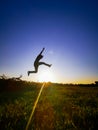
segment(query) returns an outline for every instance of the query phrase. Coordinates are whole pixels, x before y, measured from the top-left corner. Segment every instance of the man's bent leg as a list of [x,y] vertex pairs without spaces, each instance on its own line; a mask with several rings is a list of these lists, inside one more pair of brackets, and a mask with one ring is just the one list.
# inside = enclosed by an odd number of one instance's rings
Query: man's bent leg
[[45,65],[49,67],[51,67],[51,64],[48,64],[44,62],[39,62],[39,65]]
[[37,73],[37,70],[33,71],[28,71],[28,77],[30,73]]

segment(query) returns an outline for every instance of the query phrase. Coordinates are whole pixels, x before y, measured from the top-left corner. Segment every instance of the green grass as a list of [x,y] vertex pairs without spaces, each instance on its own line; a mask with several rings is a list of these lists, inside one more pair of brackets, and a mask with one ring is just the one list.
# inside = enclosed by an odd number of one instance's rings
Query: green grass
[[[36,108],[29,127],[29,130],[94,130],[98,128],[98,123],[97,125],[98,119],[98,88],[93,86],[91,87],[92,86],[81,87],[77,85],[64,85],[58,84],[46,83],[44,88]],[[40,88],[42,84],[37,83],[33,83],[21,81],[9,81],[9,83],[0,84],[1,85],[0,87],[4,87],[0,93],[0,130],[25,130],[26,125],[32,110],[32,108],[39,92]]]

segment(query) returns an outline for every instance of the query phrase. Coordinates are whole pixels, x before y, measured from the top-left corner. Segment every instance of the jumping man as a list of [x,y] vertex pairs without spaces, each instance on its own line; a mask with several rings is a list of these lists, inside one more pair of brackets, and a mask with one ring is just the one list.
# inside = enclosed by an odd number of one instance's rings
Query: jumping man
[[37,56],[34,62],[34,64],[35,70],[33,71],[28,71],[28,77],[30,73],[37,73],[38,71],[39,64],[40,65],[45,65],[49,67],[51,67],[52,64],[48,64],[44,62],[40,62],[40,61],[43,57],[43,55],[42,54],[45,48],[44,47],[38,56]]

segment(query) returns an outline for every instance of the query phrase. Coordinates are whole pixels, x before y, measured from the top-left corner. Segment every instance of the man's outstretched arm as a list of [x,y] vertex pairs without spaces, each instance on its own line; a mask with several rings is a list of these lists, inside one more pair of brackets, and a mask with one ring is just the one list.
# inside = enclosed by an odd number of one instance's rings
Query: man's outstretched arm
[[40,53],[40,56],[42,54],[45,49],[44,47]]

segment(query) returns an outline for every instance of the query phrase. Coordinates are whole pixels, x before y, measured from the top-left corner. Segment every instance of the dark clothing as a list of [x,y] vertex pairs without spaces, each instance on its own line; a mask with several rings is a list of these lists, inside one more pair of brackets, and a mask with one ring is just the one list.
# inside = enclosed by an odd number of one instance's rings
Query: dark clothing
[[34,62],[34,66],[37,73],[38,69],[38,67],[40,63],[39,61],[41,61],[39,60],[43,58],[43,55],[39,54]]
[[34,62],[34,66],[36,66],[39,62],[39,60],[43,58],[43,55],[38,55]]

